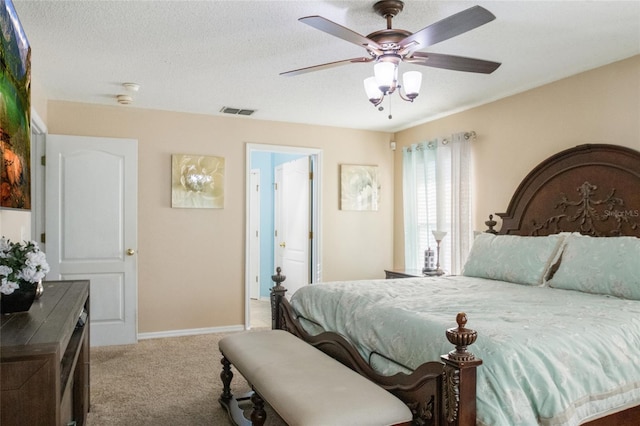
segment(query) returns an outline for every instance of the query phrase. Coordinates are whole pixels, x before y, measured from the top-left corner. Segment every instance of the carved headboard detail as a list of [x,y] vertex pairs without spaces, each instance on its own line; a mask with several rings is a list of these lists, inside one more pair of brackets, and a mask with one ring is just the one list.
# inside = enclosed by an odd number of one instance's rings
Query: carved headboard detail
[[530,235],[545,235],[561,232],[578,232],[597,237],[627,235],[640,236],[640,152],[621,146],[602,144],[587,144],[565,150],[548,158],[533,169],[520,184],[510,202],[506,213],[497,213],[503,220],[499,234]]

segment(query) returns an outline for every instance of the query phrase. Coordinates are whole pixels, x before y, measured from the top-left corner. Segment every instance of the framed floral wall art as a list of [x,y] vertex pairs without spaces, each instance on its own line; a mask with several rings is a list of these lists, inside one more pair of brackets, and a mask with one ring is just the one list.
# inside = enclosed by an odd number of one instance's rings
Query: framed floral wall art
[[3,35],[0,39],[0,114],[0,204],[1,208],[31,209],[30,150],[30,87],[31,49],[11,0],[0,0],[0,25]]
[[370,211],[377,211],[378,209],[380,187],[378,176],[378,166],[362,165],[341,165],[341,210]]
[[224,187],[225,161],[224,157],[199,155],[176,154],[172,156],[172,207],[177,208],[224,208]]

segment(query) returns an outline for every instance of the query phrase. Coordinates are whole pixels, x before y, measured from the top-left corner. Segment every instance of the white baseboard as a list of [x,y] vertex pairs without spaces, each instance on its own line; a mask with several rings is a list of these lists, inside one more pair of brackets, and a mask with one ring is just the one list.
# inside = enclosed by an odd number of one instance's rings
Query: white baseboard
[[218,327],[177,330],[173,330],[158,332],[139,333],[137,337],[140,340],[171,337],[178,337],[195,335],[206,334],[220,333],[244,331],[246,328],[242,325],[236,325],[232,326]]

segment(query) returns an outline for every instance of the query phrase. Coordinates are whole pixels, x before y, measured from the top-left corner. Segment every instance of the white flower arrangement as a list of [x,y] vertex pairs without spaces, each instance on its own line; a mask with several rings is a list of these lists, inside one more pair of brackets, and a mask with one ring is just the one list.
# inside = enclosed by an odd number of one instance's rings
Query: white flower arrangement
[[11,294],[22,286],[33,288],[43,279],[50,269],[45,255],[39,248],[36,242],[32,241],[19,243],[13,243],[9,240],[2,237],[0,240],[0,293],[7,295]]

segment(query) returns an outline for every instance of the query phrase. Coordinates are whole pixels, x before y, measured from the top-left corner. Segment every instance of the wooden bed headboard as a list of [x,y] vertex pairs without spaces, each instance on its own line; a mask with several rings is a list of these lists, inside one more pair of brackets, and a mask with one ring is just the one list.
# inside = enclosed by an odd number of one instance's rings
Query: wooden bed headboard
[[565,150],[546,159],[532,170],[521,183],[515,192],[505,213],[496,213],[502,220],[501,230],[496,233],[503,234],[540,236],[562,232],[576,232],[597,237],[628,235],[640,237],[640,152],[626,147],[604,144],[586,144]]

